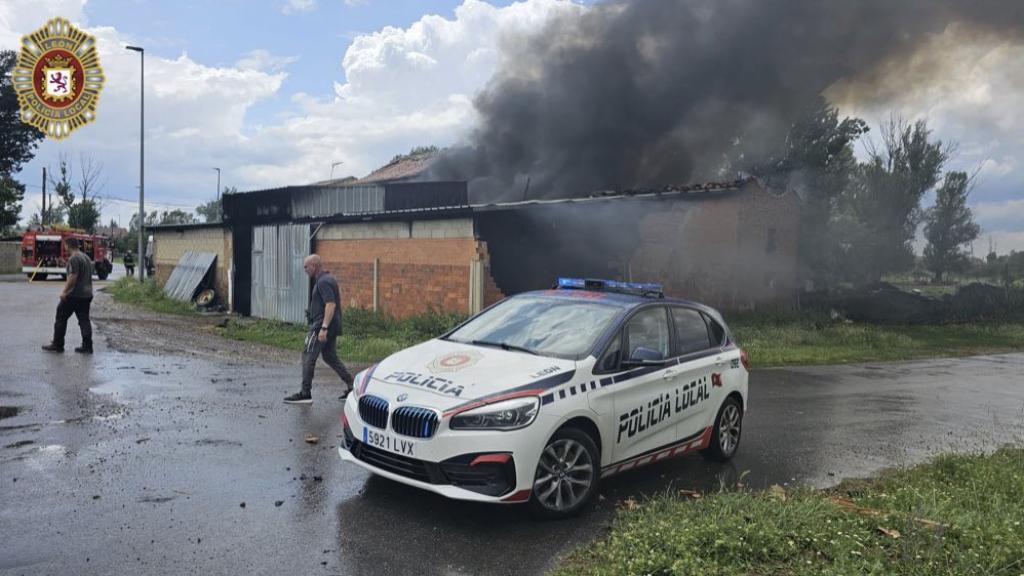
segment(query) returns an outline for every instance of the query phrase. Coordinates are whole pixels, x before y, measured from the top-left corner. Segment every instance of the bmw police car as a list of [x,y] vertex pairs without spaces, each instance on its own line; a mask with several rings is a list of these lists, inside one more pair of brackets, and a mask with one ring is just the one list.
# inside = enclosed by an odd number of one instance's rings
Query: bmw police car
[[560,278],[556,289],[524,293],[502,300],[441,337],[398,352],[356,376],[355,391],[348,396],[342,415],[344,433],[340,457],[387,478],[457,499],[506,503],[526,502],[540,516],[555,517],[576,513],[593,498],[600,478],[681,454],[697,451],[714,460],[731,459],[739,445],[747,395],[748,370],[746,354],[739,349],[718,311],[690,301],[664,298],[660,285]]

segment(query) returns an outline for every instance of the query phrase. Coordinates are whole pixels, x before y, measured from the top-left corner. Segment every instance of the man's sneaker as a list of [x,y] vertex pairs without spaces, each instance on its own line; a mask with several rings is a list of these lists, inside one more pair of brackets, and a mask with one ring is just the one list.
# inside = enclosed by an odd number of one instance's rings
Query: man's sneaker
[[93,354],[93,350],[92,346],[81,346],[76,348],[73,350],[77,353],[89,354]]
[[311,394],[305,394],[301,392],[285,397],[284,402],[291,404],[311,404],[312,402]]
[[42,349],[46,351],[55,352],[61,353],[64,352],[64,347],[60,346],[50,343],[51,344],[42,345]]

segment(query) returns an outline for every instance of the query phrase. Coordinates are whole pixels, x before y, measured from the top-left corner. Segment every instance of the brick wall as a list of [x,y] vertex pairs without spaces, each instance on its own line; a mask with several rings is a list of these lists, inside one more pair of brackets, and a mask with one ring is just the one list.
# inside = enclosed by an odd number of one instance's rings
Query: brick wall
[[0,242],[0,274],[8,274],[19,273],[21,270],[21,255],[20,242]]
[[[345,307],[373,308],[373,262],[378,261],[377,280],[378,309],[397,317],[405,317],[435,310],[465,314],[469,311],[470,263],[475,260],[484,262],[486,271],[488,259],[486,244],[473,238],[472,221],[468,219],[453,220],[343,224],[326,225],[318,234],[315,243],[315,250],[325,262],[325,266],[337,276],[342,286],[342,302]],[[487,272],[484,279],[484,305],[503,298]]]
[[686,201],[667,201],[663,209],[645,214],[639,224],[640,242],[628,264],[633,279],[661,282],[669,295],[695,300],[724,309],[747,309],[764,303],[789,304],[796,292],[798,209],[795,193],[777,194],[750,183],[741,192]]
[[155,280],[160,286],[164,285],[181,257],[186,251],[211,252],[217,255],[214,274],[214,287],[218,301],[226,306],[229,301],[228,281],[232,255],[232,237],[229,228],[205,227],[203,228],[184,228],[172,230],[153,230],[154,248]]

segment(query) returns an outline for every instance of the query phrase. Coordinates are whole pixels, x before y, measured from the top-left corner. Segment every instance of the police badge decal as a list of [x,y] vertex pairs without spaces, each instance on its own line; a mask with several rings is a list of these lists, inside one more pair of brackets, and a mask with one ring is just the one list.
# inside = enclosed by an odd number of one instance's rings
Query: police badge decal
[[48,137],[60,140],[67,137],[75,130],[95,119],[99,96],[105,80],[100,64],[94,37],[78,29],[64,18],[54,18],[37,30],[23,37],[17,64],[11,75],[19,101],[22,121],[36,127]]

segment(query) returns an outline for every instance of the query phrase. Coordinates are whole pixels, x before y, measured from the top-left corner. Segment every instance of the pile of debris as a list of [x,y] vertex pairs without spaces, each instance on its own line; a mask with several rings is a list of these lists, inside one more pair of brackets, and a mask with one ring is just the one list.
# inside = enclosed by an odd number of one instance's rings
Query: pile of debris
[[937,298],[914,292],[909,292],[887,283],[879,283],[861,289],[844,293],[832,299],[831,305],[850,320],[875,324],[941,324],[945,323],[996,320],[1008,321],[1024,320],[1024,290],[974,283],[960,287],[955,294]]

